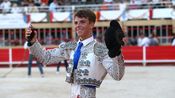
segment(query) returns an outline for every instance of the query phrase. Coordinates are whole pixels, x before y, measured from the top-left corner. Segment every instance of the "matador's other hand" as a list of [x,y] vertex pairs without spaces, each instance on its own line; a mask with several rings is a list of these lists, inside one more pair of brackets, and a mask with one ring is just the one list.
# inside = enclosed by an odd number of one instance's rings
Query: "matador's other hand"
[[123,39],[124,35],[124,34],[120,25],[117,20],[112,20],[110,23],[110,25],[107,29],[105,33],[104,39],[105,41],[105,43],[109,51],[108,52],[109,57],[114,58],[116,56],[120,55],[121,51],[121,46],[124,45]]
[[25,32],[25,37],[28,42],[28,46],[30,46],[36,41],[37,35],[36,37],[36,32],[30,23]]

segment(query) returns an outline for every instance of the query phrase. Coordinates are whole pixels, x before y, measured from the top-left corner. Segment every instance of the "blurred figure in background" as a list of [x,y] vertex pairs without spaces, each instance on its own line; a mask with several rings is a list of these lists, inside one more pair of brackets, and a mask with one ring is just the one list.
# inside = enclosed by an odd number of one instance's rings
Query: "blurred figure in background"
[[149,40],[150,38],[150,42],[149,46],[158,46],[159,45],[159,41],[156,36],[156,33],[154,32],[151,34],[150,35]]
[[126,21],[127,19],[127,7],[126,3],[122,0],[121,0],[119,6],[119,19],[122,21]]
[[51,45],[52,43],[52,39],[53,41],[52,37],[53,38],[51,33],[47,33],[46,35],[46,39],[44,39],[44,43],[47,45]]
[[148,37],[147,38],[143,32],[140,32],[139,35],[139,37],[137,41],[137,45],[140,46],[149,46],[150,44],[150,39]]
[[137,45],[137,37],[135,36],[128,38],[128,45],[135,46]]
[[29,2],[29,4],[28,8],[29,6],[28,11],[30,13],[36,13],[40,11],[38,10],[37,5],[36,7],[32,1],[30,4]]
[[[63,63],[66,69],[67,72],[68,64],[67,60],[63,60]],[[56,72],[59,72],[60,70],[60,68],[62,61],[60,61],[57,66]]]
[[0,47],[5,46],[5,37],[2,37],[4,36],[0,34]]
[[[29,53],[28,66],[28,75],[27,73],[28,77],[31,77],[31,74],[32,62],[34,58],[34,57],[31,53],[29,49]],[[41,76],[42,77],[44,77],[44,73],[43,68],[42,62],[41,64],[39,61],[36,61],[36,63],[39,69]],[[27,43],[28,44],[27,40],[24,45],[24,49],[27,49],[28,47]]]
[[17,3],[13,3],[12,8],[11,6],[11,11],[9,12],[14,13],[21,13],[22,11],[20,7],[19,7]]
[[54,1],[50,3],[49,7],[49,11],[52,12],[56,12],[59,6],[57,0],[52,0]]
[[171,41],[171,45],[174,46],[175,46],[175,34],[174,32],[173,37]]
[[[66,59],[64,60],[59,62],[56,69],[56,72],[59,72],[60,71],[60,67],[62,63],[62,61],[65,67],[67,72],[67,70],[69,65],[68,64],[67,60]],[[67,44],[65,43],[69,41],[70,40],[64,39],[60,42],[63,44]]]
[[3,1],[0,5],[0,9],[2,9],[2,13],[9,13],[10,11],[11,6],[11,2],[8,0],[3,0]]

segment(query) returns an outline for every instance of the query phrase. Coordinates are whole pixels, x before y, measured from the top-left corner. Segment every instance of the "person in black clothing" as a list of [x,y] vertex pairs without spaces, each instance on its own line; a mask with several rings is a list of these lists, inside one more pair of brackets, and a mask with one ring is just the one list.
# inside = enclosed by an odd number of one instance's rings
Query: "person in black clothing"
[[[64,60],[64,65],[66,69],[67,72],[68,65],[67,60]],[[59,72],[61,64],[61,62],[59,62],[57,66],[57,70],[55,71]]]

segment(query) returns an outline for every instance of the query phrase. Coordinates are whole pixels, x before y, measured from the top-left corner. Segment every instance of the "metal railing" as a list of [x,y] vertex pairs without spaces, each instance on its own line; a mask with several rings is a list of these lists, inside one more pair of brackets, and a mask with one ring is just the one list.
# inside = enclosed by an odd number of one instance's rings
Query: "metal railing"
[[[57,12],[71,12],[82,9],[90,9],[95,11],[106,10],[119,10],[119,7],[120,3],[114,3],[112,4],[89,4],[83,5],[85,4],[79,5],[59,5],[56,9],[55,7],[56,11]],[[128,9],[147,9],[151,7],[154,8],[170,8],[174,7],[173,2],[171,1],[166,1],[162,2],[156,3],[151,2],[138,4],[131,4],[127,2],[125,2],[126,5]],[[13,6],[9,9],[4,9],[0,8],[0,12],[5,14],[8,13],[12,13],[13,9],[14,8],[20,12],[18,13],[27,13],[44,12],[49,12],[49,6],[45,5],[47,6],[32,6],[20,7],[22,6],[13,7]]]
[[[123,23],[126,29],[125,31],[130,39],[138,35],[141,29],[145,33],[146,33],[148,37],[149,35],[152,31],[156,31],[161,44],[169,44],[173,31],[174,27],[175,28],[172,23],[173,23],[173,21],[169,22],[161,22],[164,20],[158,20],[160,21],[155,24],[155,22],[149,21],[149,24],[133,25],[134,22],[129,24],[126,23],[129,21],[123,22]],[[38,36],[39,40],[42,44],[47,45],[47,43],[43,40],[47,39],[48,34],[51,33],[52,37],[53,40],[52,40],[51,44],[57,44],[63,40],[65,39],[69,39],[70,40],[74,38],[73,36],[74,32],[73,32],[71,23],[70,22],[66,24],[64,22],[65,27],[52,26],[55,25],[55,23],[45,26],[46,22],[44,23],[36,24],[36,29],[38,32]],[[25,31],[24,28],[14,28],[12,29],[0,29],[0,45],[1,47],[6,46],[21,46],[23,45],[25,41],[24,34]],[[69,12],[73,12],[77,10],[86,8],[91,9],[95,11],[108,10],[119,10],[119,3],[117,4],[102,4],[82,5],[62,6],[61,6],[58,8],[57,9],[58,12],[64,12],[68,11]],[[103,41],[103,35],[108,25],[109,21],[104,21],[106,22],[100,21],[97,23],[101,25],[96,25],[93,31],[95,35]],[[173,7],[173,4],[170,2],[161,2],[157,4],[150,3],[137,5],[133,5],[138,7],[138,9],[145,8],[149,8],[150,6],[154,7],[156,5],[155,9],[156,8],[161,8],[163,7],[168,8]],[[21,11],[21,13],[30,13],[30,11],[31,7],[20,7]],[[39,12],[49,12],[49,8],[48,6],[44,7],[40,7],[42,6],[36,8],[39,9]],[[132,4],[127,4],[128,7],[131,11],[133,6]],[[62,23],[56,23],[57,26],[58,25],[62,25]],[[143,22],[141,21],[135,21],[135,23],[139,22]],[[41,26],[39,25],[44,24]],[[9,13],[4,13],[7,14]]]

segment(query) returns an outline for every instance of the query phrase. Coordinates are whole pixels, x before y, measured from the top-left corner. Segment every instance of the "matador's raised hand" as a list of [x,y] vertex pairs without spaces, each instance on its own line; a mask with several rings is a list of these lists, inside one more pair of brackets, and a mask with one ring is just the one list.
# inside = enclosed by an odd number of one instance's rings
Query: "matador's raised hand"
[[37,35],[36,37],[36,31],[34,29],[30,23],[25,32],[25,37],[28,42],[28,46],[31,46],[36,40]]
[[109,51],[108,52],[109,57],[114,58],[116,56],[120,55],[121,51],[121,46],[124,45],[123,39],[124,35],[124,34],[120,25],[117,20],[112,20],[110,23],[110,25],[107,29],[105,33],[105,38],[104,36],[105,43]]

